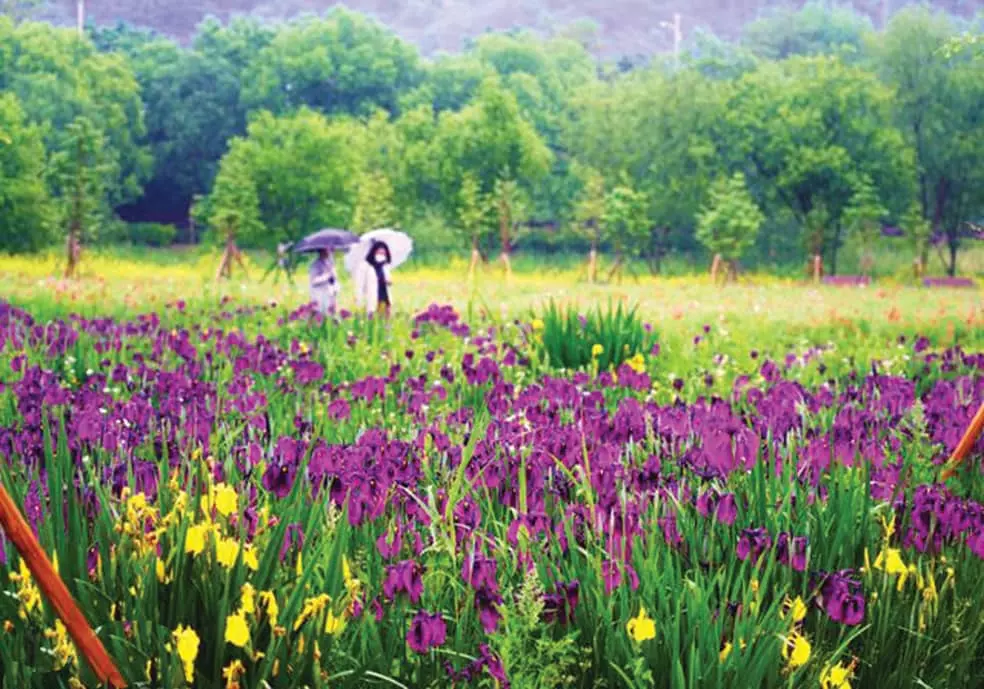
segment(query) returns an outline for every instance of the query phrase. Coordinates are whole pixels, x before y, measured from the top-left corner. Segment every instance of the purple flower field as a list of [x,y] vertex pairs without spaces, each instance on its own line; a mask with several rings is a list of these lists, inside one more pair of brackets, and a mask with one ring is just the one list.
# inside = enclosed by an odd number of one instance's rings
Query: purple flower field
[[[984,352],[938,345],[935,334],[910,333],[880,347],[823,344],[783,351],[780,342],[717,345],[713,327],[668,343],[647,326],[645,350],[624,351],[610,368],[602,344],[589,342],[591,364],[569,371],[545,360],[555,321],[471,322],[447,305],[384,325],[343,314],[328,323],[308,310],[225,302],[213,308],[180,302],[130,319],[40,315],[0,302],[0,475],[131,686],[193,687],[761,687],[974,686],[984,651],[984,619],[978,602],[984,579],[984,493],[980,485],[981,440],[958,478],[941,485],[939,473],[984,397]],[[6,539],[0,540],[0,686],[92,686],[95,681]]]

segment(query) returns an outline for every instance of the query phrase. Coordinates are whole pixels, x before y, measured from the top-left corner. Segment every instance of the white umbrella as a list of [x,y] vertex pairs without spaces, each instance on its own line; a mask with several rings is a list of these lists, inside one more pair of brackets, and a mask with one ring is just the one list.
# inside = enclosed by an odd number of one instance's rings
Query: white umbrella
[[407,234],[393,229],[384,228],[371,231],[364,234],[359,238],[359,242],[350,247],[344,259],[346,269],[352,274],[355,273],[360,262],[365,261],[375,243],[384,243],[389,250],[391,261],[390,268],[395,268],[406,262],[413,250],[413,241]]

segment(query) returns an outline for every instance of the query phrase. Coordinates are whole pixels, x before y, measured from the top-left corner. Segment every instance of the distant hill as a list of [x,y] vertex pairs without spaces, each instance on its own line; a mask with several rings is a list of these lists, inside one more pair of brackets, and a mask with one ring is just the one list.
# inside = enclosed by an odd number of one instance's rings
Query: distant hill
[[[580,30],[590,31],[590,21],[596,26],[596,49],[600,54],[615,55],[647,54],[671,49],[673,32],[661,22],[672,22],[674,12],[680,12],[683,35],[702,26],[723,37],[733,37],[743,24],[776,7],[801,7],[805,0],[350,0],[344,4],[326,0],[87,0],[87,16],[99,23],[114,23],[119,20],[151,28],[181,40],[189,39],[198,23],[209,14],[225,20],[234,15],[251,13],[272,19],[283,19],[303,13],[321,13],[339,4],[375,16],[426,53],[459,50],[465,40],[487,31],[526,27],[549,33],[574,22],[584,22]],[[912,0],[855,0],[843,3],[870,17],[876,25]],[[935,0],[929,4],[967,18],[984,7],[983,0]],[[75,15],[75,0],[50,0],[48,13],[57,21],[73,22]]]

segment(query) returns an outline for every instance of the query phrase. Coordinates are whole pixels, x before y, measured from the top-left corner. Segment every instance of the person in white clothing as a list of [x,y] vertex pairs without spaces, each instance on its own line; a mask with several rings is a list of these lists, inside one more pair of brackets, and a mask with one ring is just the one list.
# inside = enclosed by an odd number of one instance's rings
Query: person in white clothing
[[358,264],[355,276],[356,302],[364,308],[367,314],[372,315],[378,310],[385,317],[389,316],[391,308],[390,286],[392,285],[389,266],[391,262],[391,257],[388,246],[382,242],[376,241],[371,246],[365,259]]
[[324,314],[335,312],[338,290],[338,282],[332,252],[323,249],[318,251],[318,256],[311,264],[309,270],[310,298],[316,304],[319,311]]

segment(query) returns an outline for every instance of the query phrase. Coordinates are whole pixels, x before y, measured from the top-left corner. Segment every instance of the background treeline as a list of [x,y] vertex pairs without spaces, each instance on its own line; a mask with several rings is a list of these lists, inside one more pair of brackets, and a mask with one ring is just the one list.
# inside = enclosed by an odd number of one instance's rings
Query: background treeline
[[69,237],[69,247],[100,241],[161,245],[215,238],[264,249],[327,225],[363,229],[392,224],[411,231],[423,252],[442,250],[508,258],[515,247],[538,252],[609,252],[616,263],[645,257],[656,268],[667,254],[708,251],[724,260],[794,264],[818,253],[833,272],[846,244],[866,256],[885,240],[907,246],[916,260],[938,254],[952,273],[960,250],[977,236],[984,209],[984,65],[978,24],[920,6],[903,9],[879,31],[853,10],[812,3],[800,10],[775,13],[745,26],[736,42],[695,30],[676,55],[607,61],[590,52],[592,36],[575,25],[546,36],[525,32],[489,33],[469,42],[463,52],[427,57],[378,22],[344,9],[274,25],[251,19],[204,22],[188,45],[125,25],[76,31],[0,17],[0,251],[35,251]]

